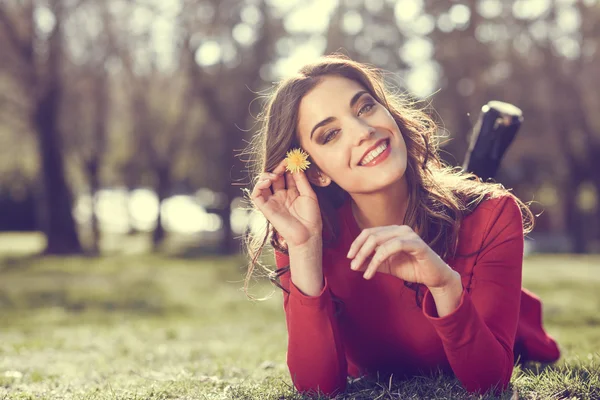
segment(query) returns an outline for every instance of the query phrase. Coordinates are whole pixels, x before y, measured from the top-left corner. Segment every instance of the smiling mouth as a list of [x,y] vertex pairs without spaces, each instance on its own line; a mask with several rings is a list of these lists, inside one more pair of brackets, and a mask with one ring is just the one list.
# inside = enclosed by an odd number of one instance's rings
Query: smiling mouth
[[390,144],[390,138],[383,140],[379,146],[371,151],[366,155],[359,161],[358,166],[364,166],[380,156],[383,152],[389,148]]

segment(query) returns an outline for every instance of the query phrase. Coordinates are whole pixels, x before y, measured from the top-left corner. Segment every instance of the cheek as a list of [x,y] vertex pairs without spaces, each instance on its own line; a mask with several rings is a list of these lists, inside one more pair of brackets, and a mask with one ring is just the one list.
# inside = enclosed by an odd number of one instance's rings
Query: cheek
[[343,179],[344,174],[346,174],[349,163],[350,157],[346,151],[340,147],[340,149],[331,152],[326,159],[326,163],[331,166],[331,170],[334,175],[336,174]]
[[379,106],[377,110],[373,115],[372,119],[372,123],[381,127],[383,127],[389,130],[393,129],[398,130],[396,123],[393,117],[389,111],[383,106]]
[[387,109],[383,109],[383,119],[380,125],[387,130],[392,132],[396,136],[397,136],[400,143],[401,147],[406,148],[404,137],[400,129],[393,117]]
[[339,148],[333,148],[330,150],[321,152],[315,162],[316,166],[326,174],[336,181],[341,178],[343,180],[344,176],[347,175],[347,170],[349,163],[349,157],[343,149]]

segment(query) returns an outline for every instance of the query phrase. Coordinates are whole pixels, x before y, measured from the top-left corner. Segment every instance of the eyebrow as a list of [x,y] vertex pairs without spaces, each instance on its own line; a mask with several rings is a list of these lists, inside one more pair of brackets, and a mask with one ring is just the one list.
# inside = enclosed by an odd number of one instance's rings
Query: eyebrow
[[[328,117],[315,125],[312,130],[310,136],[311,141],[313,137],[313,133],[320,127],[328,124],[336,119],[335,117]],[[366,90],[361,90],[354,95],[350,101],[350,107],[352,108],[363,94],[368,93]]]

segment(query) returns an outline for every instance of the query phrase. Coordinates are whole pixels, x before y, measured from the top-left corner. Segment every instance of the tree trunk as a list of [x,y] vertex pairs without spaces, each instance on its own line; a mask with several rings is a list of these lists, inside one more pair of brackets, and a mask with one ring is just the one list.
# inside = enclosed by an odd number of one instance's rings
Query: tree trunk
[[[595,174],[592,184],[594,185],[596,198],[595,209],[592,215],[594,216],[593,225],[592,236],[597,245],[600,245],[600,174]],[[600,171],[597,168],[596,171]]]
[[[62,96],[60,71],[63,54],[61,24],[61,19],[55,3],[51,3],[57,17],[54,29],[48,39],[47,63],[37,66],[33,56],[34,52],[32,43],[21,43],[21,48],[27,56],[23,58],[25,63],[33,72],[34,82],[27,82],[31,87],[32,98],[33,102],[32,113],[33,126],[36,132],[41,162],[42,204],[40,205],[42,218],[41,225],[47,239],[45,254],[79,254],[83,252],[77,233],[76,224],[72,214],[73,204],[72,195],[69,189],[65,172],[64,159],[58,121]],[[35,71],[39,66],[40,72]]]
[[[240,252],[240,245],[241,243],[238,239],[234,238],[234,233],[231,227],[231,202],[235,197],[240,195],[238,187],[229,185],[226,189],[226,204],[221,209],[219,206],[217,213],[221,219],[223,225],[222,230],[223,236],[219,244],[219,248],[218,250],[220,254],[228,255],[235,254]],[[230,169],[232,165],[236,165],[236,160],[231,161],[232,156],[227,164]],[[233,154],[233,149],[229,151]]]
[[573,253],[582,254],[586,252],[587,248],[587,240],[582,223],[582,214],[579,209],[577,203],[577,198],[579,189],[581,183],[577,177],[571,176],[566,185],[567,190],[565,192],[564,210],[567,230],[572,246],[571,250]]
[[43,186],[43,204],[45,219],[42,224],[44,232],[47,238],[47,244],[44,254],[80,254],[82,250],[77,234],[75,221],[72,214],[72,197],[66,179],[64,168],[64,161],[60,141],[60,136],[57,125],[58,107],[60,100],[60,90],[56,82],[52,82],[47,91],[43,93],[36,106],[34,119],[38,138],[38,142],[41,158],[41,167]]
[[[226,135],[225,153],[222,158],[223,162],[222,167],[222,171],[230,171],[225,175],[226,179],[223,191],[226,195],[226,200],[224,205],[218,209],[218,214],[222,221],[223,226],[222,229],[223,235],[218,248],[219,253],[229,255],[238,253],[242,250],[240,238],[235,238],[231,225],[231,204],[235,197],[241,196],[242,194],[239,184],[235,185],[241,178],[236,180],[236,175],[245,169],[243,165],[235,154],[236,149],[243,148],[244,138],[243,131],[237,128],[245,125],[247,120],[246,108],[242,106],[233,119],[232,129],[236,131],[230,132]],[[242,97],[239,104],[251,104],[251,98]],[[222,126],[227,126],[224,122]]]
[[[109,106],[108,79],[102,63],[95,67],[99,70],[95,73],[94,86],[95,109],[93,132],[90,158],[87,165],[90,189],[93,197],[101,188],[100,170],[103,163],[106,150],[107,122],[109,118]],[[100,255],[100,240],[101,236],[99,228],[98,219],[96,215],[94,206],[92,216],[92,252],[96,255]]]
[[133,236],[140,232],[135,227],[133,214],[130,206],[129,205],[131,201],[132,197],[133,191],[137,189],[140,180],[133,160],[128,160],[121,170],[121,175],[123,178],[125,186],[127,190],[127,199],[126,204],[128,223],[128,229],[127,236]]
[[100,188],[100,182],[97,163],[91,163],[88,167],[88,176],[89,182],[92,201],[91,228],[92,232],[92,239],[90,252],[94,255],[100,255],[100,234],[99,223],[96,212],[96,208],[95,195],[99,192]]
[[157,218],[157,224],[153,232],[152,239],[153,251],[158,251],[164,241],[166,234],[162,221],[162,216],[161,207],[165,199],[170,195],[171,185],[171,177],[169,168],[162,168],[162,167],[157,170],[156,176],[157,180],[156,193],[158,197],[159,207]]

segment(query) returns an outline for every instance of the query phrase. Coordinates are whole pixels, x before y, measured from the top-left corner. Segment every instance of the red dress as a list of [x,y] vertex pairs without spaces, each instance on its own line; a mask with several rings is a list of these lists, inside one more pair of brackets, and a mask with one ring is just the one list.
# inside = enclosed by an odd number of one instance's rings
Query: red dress
[[[481,253],[448,261],[448,265],[460,273],[464,290],[458,308],[448,315],[439,319],[433,297],[426,289],[421,309],[417,306],[414,290],[405,286],[403,281],[388,274],[378,273],[369,281],[362,278],[363,272],[353,271],[346,256],[351,244],[361,231],[352,214],[349,199],[337,210],[342,226],[340,239],[334,248],[323,248],[324,289],[317,297],[306,296],[291,282],[289,271],[280,277],[281,285],[291,293],[284,292],[284,304],[288,333],[287,364],[295,387],[301,392],[318,390],[331,396],[345,390],[348,374],[352,377],[392,374],[407,377],[441,369],[456,376],[466,390],[471,392],[504,389],[508,386],[516,359],[554,362],[561,356],[557,344],[543,329],[540,299],[521,287],[524,243],[522,220],[518,205],[512,197],[504,196],[482,202],[471,214],[464,218],[459,235],[458,254],[471,254],[483,248]],[[289,265],[289,257],[277,251],[275,257],[278,269]]]

